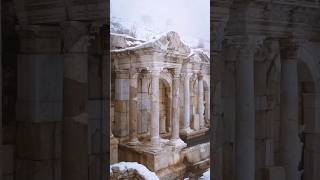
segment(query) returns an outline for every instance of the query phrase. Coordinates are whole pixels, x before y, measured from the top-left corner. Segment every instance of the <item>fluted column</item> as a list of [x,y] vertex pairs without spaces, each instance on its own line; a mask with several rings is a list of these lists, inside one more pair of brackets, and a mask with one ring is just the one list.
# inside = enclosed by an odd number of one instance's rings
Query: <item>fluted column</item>
[[236,44],[238,52],[239,51],[237,59],[236,76],[236,133],[235,137],[236,141],[235,151],[236,155],[235,159],[236,171],[236,175],[235,173],[236,180],[255,180],[255,112],[254,89],[254,55],[256,47],[256,43],[254,38],[249,37],[242,37],[236,40]]
[[199,121],[199,125],[200,129],[203,129],[205,124],[204,121],[204,103],[203,99],[204,95],[203,82],[203,76],[204,75],[200,74],[198,76],[198,105]]
[[183,74],[184,76],[184,104],[183,109],[184,111],[183,126],[181,130],[182,133],[187,134],[187,133],[192,131],[190,127],[190,82],[191,73],[185,73]]
[[130,69],[130,78],[129,97],[129,144],[133,145],[138,144],[137,129],[137,88],[137,80],[138,72],[134,69]]
[[157,148],[160,147],[159,125],[159,82],[160,70],[156,69],[155,70],[151,70],[151,74],[152,80],[151,85],[152,97],[151,102],[152,100],[151,115],[151,123],[150,134],[151,144],[153,148]]
[[299,135],[298,120],[298,84],[297,61],[297,44],[291,39],[280,39],[281,59],[281,66],[280,103],[280,123],[281,133],[280,137],[281,151],[281,165],[285,168],[286,176],[286,180],[298,180],[299,178],[298,166],[300,157],[300,149],[299,140],[298,133]]
[[172,73],[173,73],[172,86],[172,112],[174,112],[170,115],[172,115],[172,134],[170,142],[173,145],[181,147],[185,147],[187,145],[180,139],[179,134],[179,108],[179,95],[180,71],[179,69],[175,69]]

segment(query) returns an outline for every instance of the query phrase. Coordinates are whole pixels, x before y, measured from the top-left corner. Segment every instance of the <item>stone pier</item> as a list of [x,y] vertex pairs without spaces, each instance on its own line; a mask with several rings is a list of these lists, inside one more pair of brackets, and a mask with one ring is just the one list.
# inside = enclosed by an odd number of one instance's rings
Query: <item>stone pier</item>
[[299,180],[299,174],[298,167],[300,159],[301,152],[300,151],[300,141],[298,136],[299,132],[298,126],[298,111],[299,107],[298,89],[297,56],[298,44],[292,39],[280,39],[281,61],[281,70],[280,99],[281,103],[280,110],[280,129],[281,159],[281,165],[285,168],[286,179],[295,180]]

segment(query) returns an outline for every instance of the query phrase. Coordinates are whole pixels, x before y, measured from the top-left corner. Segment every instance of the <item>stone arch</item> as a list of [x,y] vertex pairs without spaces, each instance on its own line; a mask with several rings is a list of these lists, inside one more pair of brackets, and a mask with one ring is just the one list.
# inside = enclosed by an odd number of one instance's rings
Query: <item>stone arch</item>
[[320,130],[320,123],[318,119],[320,112],[319,108],[316,106],[320,103],[319,82],[319,73],[317,67],[316,59],[310,51],[309,52],[306,43],[299,48],[298,55],[298,71],[299,93],[299,118],[301,140],[304,142],[304,146],[302,148],[302,154],[301,163],[304,169],[303,179],[314,180],[319,179],[319,175],[315,173],[319,166],[316,161],[317,153],[320,152],[320,148],[318,146],[314,146],[314,142],[319,141],[318,135]]
[[[172,99],[171,95],[172,87],[172,78],[171,78],[169,73],[167,72],[162,72],[160,73],[159,86],[160,90],[159,94],[160,112],[160,119],[159,117],[160,123],[159,121],[160,129],[160,134],[165,134],[171,131],[171,103]],[[164,91],[160,88],[164,88],[165,89]]]
[[[314,95],[315,105],[320,103],[320,75],[318,70],[316,69],[319,67],[316,62],[316,58],[312,55],[312,53],[308,51],[308,49],[307,45],[302,45],[299,49],[298,54],[298,58],[299,62],[303,62],[309,70],[310,75],[312,79],[314,86],[314,91],[315,97]],[[314,117],[315,122],[314,123],[313,132],[320,132],[320,122],[316,121],[316,119],[319,119],[320,115],[320,110],[316,109],[314,113],[315,119]]]

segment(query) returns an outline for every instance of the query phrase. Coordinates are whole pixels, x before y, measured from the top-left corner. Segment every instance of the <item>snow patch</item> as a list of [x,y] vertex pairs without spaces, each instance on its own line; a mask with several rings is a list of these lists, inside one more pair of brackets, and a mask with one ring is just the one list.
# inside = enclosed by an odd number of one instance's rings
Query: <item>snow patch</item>
[[112,173],[112,169],[115,168],[119,168],[120,171],[123,171],[131,169],[135,169],[140,176],[141,176],[147,180],[160,180],[154,172],[152,172],[143,165],[136,162],[119,162],[121,163],[117,163],[110,166],[110,173]]
[[200,177],[200,180],[210,180],[210,167],[204,174],[203,172],[203,176]]

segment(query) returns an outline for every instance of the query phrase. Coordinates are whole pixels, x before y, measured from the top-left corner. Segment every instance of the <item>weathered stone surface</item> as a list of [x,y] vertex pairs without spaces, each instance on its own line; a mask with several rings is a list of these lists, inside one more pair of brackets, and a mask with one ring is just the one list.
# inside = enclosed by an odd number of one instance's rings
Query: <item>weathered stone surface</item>
[[17,131],[16,140],[17,143],[16,148],[16,154],[18,158],[31,160],[38,161],[52,159],[61,157],[61,132],[62,134],[61,124],[53,123],[39,123],[37,124],[21,125],[17,127]]

